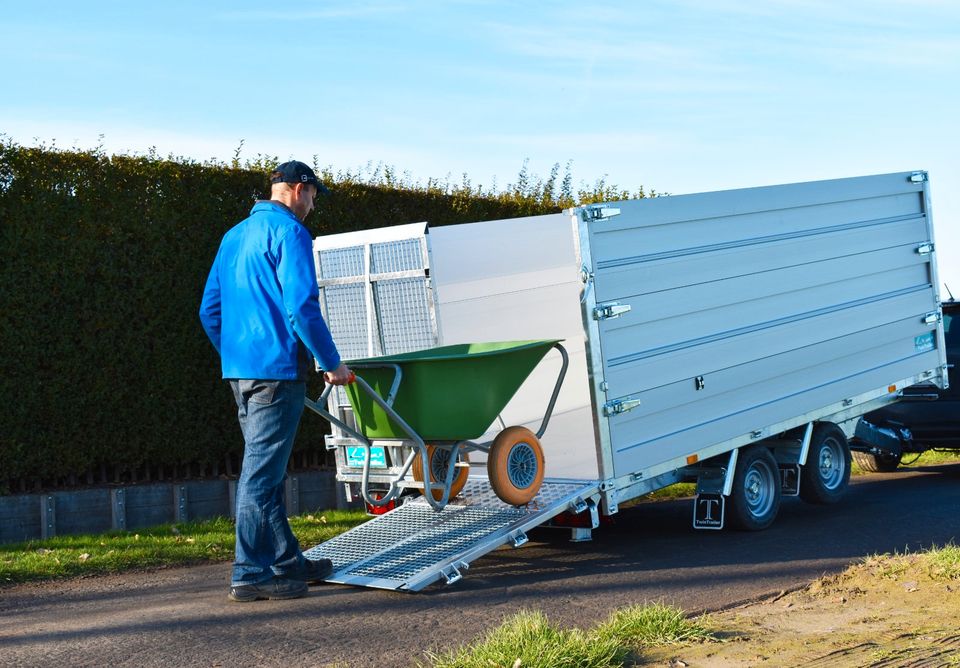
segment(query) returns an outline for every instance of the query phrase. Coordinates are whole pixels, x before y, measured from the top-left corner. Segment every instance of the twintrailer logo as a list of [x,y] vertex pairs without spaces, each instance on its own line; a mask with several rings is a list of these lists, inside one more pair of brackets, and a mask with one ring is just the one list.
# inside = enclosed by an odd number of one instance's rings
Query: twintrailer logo
[[719,530],[723,528],[724,522],[725,499],[722,494],[714,493],[701,493],[696,496],[694,506],[694,528]]

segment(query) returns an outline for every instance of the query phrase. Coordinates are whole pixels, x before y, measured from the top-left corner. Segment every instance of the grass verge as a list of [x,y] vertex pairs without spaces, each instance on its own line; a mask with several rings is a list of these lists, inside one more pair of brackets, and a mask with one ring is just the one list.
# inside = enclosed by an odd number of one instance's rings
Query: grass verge
[[928,450],[920,455],[918,458],[914,455],[908,454],[904,456],[904,462],[902,465],[907,467],[933,465],[960,461],[960,452],[956,451],[938,451]]
[[868,556],[839,573],[818,578],[803,589],[712,614],[709,623],[727,643],[692,643],[679,647],[649,647],[641,656],[645,665],[736,666],[917,666],[921,665],[960,666],[960,646],[957,642],[957,630],[960,626],[960,600],[956,594],[960,576],[960,547],[951,543],[926,550]]
[[[0,546],[0,585],[48,579],[120,572],[145,568],[231,560],[235,546],[234,521],[224,518],[166,525],[132,531],[113,531],[102,534],[65,536]],[[291,527],[303,546],[311,546],[333,537],[369,519],[362,510],[332,510],[290,518]]]
[[634,606],[616,611],[604,622],[590,630],[562,629],[552,624],[540,611],[522,611],[510,617],[480,640],[463,648],[443,653],[427,653],[430,668],[487,668],[491,666],[521,668],[606,668],[635,665],[644,649],[663,645],[710,641],[716,638],[705,625],[704,619],[691,620],[686,618],[681,610],[660,604]]
[[860,570],[866,571],[875,577],[886,579],[897,579],[909,572],[920,574],[933,581],[949,581],[960,580],[960,546],[950,543],[943,546],[935,546],[925,551],[914,553],[910,552],[874,555],[866,558],[861,564],[850,569],[851,573]]
[[642,500],[663,500],[685,498],[693,497],[696,493],[697,482],[680,482],[654,491],[641,497]]
[[[908,468],[928,466],[933,466],[960,461],[960,451],[938,451],[928,450],[919,455],[908,453],[904,455],[900,468]],[[856,461],[852,461],[851,473],[854,475],[865,475],[871,473],[860,468]]]

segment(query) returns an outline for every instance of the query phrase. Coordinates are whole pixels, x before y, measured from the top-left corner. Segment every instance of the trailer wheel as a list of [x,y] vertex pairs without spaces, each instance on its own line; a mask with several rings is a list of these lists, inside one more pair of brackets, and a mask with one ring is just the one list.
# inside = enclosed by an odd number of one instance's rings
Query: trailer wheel
[[[433,445],[427,445],[427,451],[431,469],[430,481],[442,484],[445,479],[451,451],[450,449]],[[467,453],[460,450],[458,454],[458,463],[468,465],[458,468],[452,481],[448,500],[455,498],[463,489],[469,477],[469,459]],[[422,459],[419,455],[414,458],[411,470],[414,479],[418,482],[424,482]],[[441,501],[443,489],[433,489],[432,493],[435,500]]]
[[770,450],[763,446],[758,445],[741,450],[738,460],[729,502],[729,511],[728,516],[732,528],[749,531],[756,531],[768,528],[775,519],[781,505],[781,484],[778,465]]
[[882,454],[876,455],[864,452],[851,452],[852,456],[854,460],[862,470],[869,472],[891,472],[896,470],[899,466],[902,458],[902,454],[893,455],[891,454]]
[[544,474],[544,457],[542,447],[536,435],[524,427],[513,426],[505,429],[497,436],[490,448],[487,461],[488,475],[491,486],[498,497],[508,504],[518,506],[526,504],[535,497],[541,486]]
[[849,481],[851,464],[851,455],[845,434],[839,427],[831,423],[826,422],[815,425],[806,462],[801,474],[799,495],[804,501],[816,504],[833,504],[840,500],[846,489]]

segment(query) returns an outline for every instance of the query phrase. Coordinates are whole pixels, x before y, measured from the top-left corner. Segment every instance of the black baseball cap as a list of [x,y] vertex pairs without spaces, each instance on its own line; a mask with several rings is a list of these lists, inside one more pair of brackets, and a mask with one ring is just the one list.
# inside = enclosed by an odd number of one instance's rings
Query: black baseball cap
[[278,165],[270,175],[270,183],[287,183],[292,184],[301,183],[314,185],[318,194],[328,194],[329,190],[320,182],[312,169],[304,163],[299,161],[289,161]]

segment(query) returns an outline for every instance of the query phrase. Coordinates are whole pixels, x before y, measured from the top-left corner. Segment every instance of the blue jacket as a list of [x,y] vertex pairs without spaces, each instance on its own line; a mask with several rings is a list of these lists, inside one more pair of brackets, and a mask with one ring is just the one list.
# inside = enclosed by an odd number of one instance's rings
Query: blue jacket
[[223,238],[207,280],[199,313],[205,331],[221,356],[223,377],[229,379],[303,380],[309,366],[309,351],[318,361],[321,368],[330,371],[339,367],[340,357],[320,310],[316,275],[309,232],[289,208],[275,201],[259,201],[254,206],[249,217],[228,231]]

